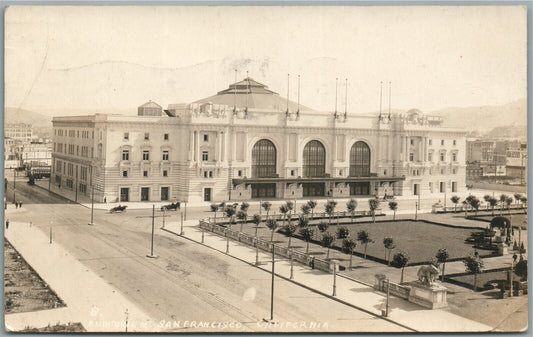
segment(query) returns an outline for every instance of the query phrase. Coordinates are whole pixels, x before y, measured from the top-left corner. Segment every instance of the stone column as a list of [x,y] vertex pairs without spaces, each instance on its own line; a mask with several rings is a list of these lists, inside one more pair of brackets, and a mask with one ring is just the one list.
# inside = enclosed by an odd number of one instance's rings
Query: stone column
[[221,134],[221,161],[225,161],[226,159],[226,133],[222,131]]
[[199,152],[200,148],[199,143],[199,131],[195,131],[195,161],[200,161],[201,159]]

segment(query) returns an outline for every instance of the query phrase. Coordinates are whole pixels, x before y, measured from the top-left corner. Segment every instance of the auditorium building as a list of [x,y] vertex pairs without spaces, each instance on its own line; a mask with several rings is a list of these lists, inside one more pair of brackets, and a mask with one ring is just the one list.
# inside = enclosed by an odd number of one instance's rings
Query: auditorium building
[[444,127],[442,117],[426,115],[415,108],[404,113],[356,114],[345,111],[320,112],[288,100],[251,78],[246,78],[211,96],[192,103],[169,104],[167,110],[151,101],[139,107],[137,116],[95,114],[91,116],[57,117],[53,119],[53,160],[51,190],[79,202],[90,200],[93,191],[97,202],[158,201],[218,202],[227,200],[367,197],[377,195],[424,195],[461,192],[465,189],[465,174],[466,134],[464,130]]

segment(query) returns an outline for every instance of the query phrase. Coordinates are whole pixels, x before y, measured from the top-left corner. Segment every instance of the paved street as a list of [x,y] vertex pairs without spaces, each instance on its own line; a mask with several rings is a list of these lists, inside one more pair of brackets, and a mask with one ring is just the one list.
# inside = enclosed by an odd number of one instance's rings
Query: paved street
[[[157,229],[155,239],[157,260],[145,257],[150,251],[151,212],[144,210],[133,210],[120,214],[108,214],[103,211],[95,211],[95,226],[88,226],[90,210],[82,206],[65,202],[41,189],[17,183],[17,199],[23,202],[23,208],[14,210],[10,203],[7,215],[12,224],[9,231],[30,222],[48,236],[52,219],[53,241],[61,246],[141,309],[164,329],[174,330],[205,331],[210,329],[183,327],[183,321],[233,322],[242,324],[243,331],[267,331],[271,328],[257,323],[270,316],[270,274],[224,255]],[[279,279],[277,283],[275,318],[280,322],[319,322],[307,331],[404,331],[401,327],[339,303],[288,282]],[[305,330],[301,326],[295,329],[287,326],[273,329],[299,331]],[[64,280],[72,287],[83,280]],[[173,322],[182,322],[179,327]],[[168,219],[176,218],[176,213]]]

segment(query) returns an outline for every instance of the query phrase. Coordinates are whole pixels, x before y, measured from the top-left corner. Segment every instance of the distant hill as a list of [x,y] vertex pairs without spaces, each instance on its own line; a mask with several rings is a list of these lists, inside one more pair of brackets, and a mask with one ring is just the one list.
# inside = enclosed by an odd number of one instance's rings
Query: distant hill
[[31,124],[35,127],[52,127],[51,123],[52,117],[43,115],[43,114],[37,112],[14,108],[12,107],[6,107],[4,110],[4,123],[22,123]]
[[31,124],[33,127],[33,133],[35,137],[42,138],[48,138],[52,136],[52,122],[51,124],[52,117],[43,115],[43,114],[32,111],[10,107],[6,107],[4,110],[4,123],[22,123]]
[[430,112],[427,113],[434,115],[439,115],[444,118],[446,126],[462,127],[470,131],[477,131],[483,134],[487,133],[496,128],[496,133],[501,137],[513,137],[511,134],[523,132],[518,130],[527,130],[527,99],[521,99],[503,105],[497,106],[458,107],[452,107]]
[[510,138],[527,139],[527,125],[510,125],[508,126],[504,126],[496,127],[483,135],[490,138]]

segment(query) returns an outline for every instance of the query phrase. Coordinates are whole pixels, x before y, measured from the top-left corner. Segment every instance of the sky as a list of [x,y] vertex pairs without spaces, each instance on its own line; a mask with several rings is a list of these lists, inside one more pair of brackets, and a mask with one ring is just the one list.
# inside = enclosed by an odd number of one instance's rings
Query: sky
[[461,6],[439,7],[376,6],[324,7],[312,6],[290,7],[223,7],[88,6],[11,6],[5,14],[5,105],[48,114],[59,111],[132,109],[151,99],[165,107],[169,104],[191,102],[214,94],[228,87],[236,79],[241,80],[246,74],[283,96],[287,95],[287,74],[290,74],[289,98],[297,100],[297,75],[301,76],[300,103],[317,110],[330,111],[334,109],[336,90],[339,109],[346,109],[351,113],[362,113],[380,110],[380,82],[383,82],[383,110],[389,107],[389,82],[391,82],[391,105],[394,110],[416,108],[426,111],[455,107],[504,104],[527,96],[527,12],[524,6]]

